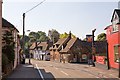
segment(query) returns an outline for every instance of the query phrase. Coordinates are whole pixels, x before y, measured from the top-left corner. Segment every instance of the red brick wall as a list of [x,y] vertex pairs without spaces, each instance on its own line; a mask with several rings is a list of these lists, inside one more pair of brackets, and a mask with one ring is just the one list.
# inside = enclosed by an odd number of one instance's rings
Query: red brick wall
[[[113,33],[112,30],[112,26],[111,26],[106,30],[107,36],[108,45],[108,49],[109,57],[110,67],[117,68],[118,68],[118,62],[117,64],[114,60],[114,47],[116,44],[120,44],[120,37],[119,39],[120,35],[120,32],[118,32]],[[120,29],[118,30],[120,31]]]
[[60,53],[57,51],[55,51],[55,60],[59,62],[60,60]]
[[96,62],[101,64],[105,64],[105,56],[96,56]]
[[53,61],[54,59],[54,51],[52,51],[54,50],[50,51],[50,60]]

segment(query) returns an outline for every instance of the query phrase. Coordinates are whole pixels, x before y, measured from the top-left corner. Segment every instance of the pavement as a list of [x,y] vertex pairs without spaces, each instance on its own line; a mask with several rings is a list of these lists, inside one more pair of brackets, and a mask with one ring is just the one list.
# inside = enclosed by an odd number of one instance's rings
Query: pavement
[[28,60],[27,58],[25,64],[22,64],[18,65],[16,69],[15,70],[14,69],[12,73],[2,80],[6,79],[4,80],[19,80],[17,79],[24,80],[24,79],[27,80],[27,79],[30,80],[36,79],[34,80],[38,79],[36,80],[40,79],[39,80],[41,79],[42,80],[37,70],[37,69],[34,68],[32,64],[28,64]]
[[84,69],[84,71],[90,74],[92,74],[98,77],[99,78],[113,78],[118,79],[118,71],[117,70],[109,69],[111,70],[103,69],[95,67],[94,67],[85,66],[83,67],[87,69]]

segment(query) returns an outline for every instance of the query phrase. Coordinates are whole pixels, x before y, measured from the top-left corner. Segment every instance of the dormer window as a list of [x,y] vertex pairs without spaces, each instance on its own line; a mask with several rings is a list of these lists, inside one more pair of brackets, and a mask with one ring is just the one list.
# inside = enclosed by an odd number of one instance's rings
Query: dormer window
[[56,45],[53,45],[53,49],[55,46]]
[[59,44],[56,44],[57,49],[59,46]]

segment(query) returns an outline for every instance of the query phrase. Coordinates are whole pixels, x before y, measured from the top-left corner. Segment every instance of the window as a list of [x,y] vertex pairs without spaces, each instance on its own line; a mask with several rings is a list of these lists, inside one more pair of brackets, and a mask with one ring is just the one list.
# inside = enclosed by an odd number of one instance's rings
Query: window
[[56,44],[57,49],[59,46],[59,44]]
[[117,32],[118,31],[118,27],[117,23],[119,22],[119,19],[116,13],[114,16],[114,18],[112,24],[113,28],[113,32]]
[[113,27],[113,32],[119,31],[118,30],[118,28],[117,21],[113,21],[112,25]]
[[118,63],[119,61],[119,57],[118,46],[114,46],[114,61]]

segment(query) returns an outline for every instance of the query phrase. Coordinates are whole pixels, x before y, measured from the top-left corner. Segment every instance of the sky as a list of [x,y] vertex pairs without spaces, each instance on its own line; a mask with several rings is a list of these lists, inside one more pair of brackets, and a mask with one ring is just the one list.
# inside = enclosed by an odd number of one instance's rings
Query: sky
[[[69,33],[70,30],[73,34],[81,39],[83,39],[85,38],[87,34],[92,34],[92,30],[96,28],[95,36],[103,32],[105,32],[104,28],[111,24],[111,19],[114,9],[117,9],[118,7],[118,0],[78,0],[47,0],[42,3],[42,4],[30,11],[26,13],[25,18],[25,33],[28,34],[27,30],[38,32],[36,31],[43,31],[47,33],[48,33],[48,30],[55,29],[61,34],[65,32]],[[3,0],[3,13],[2,11],[3,18],[4,18],[14,25],[20,32],[19,34],[22,34],[23,20],[23,13],[24,13],[29,10],[36,5],[42,1],[44,0],[42,0]]]

